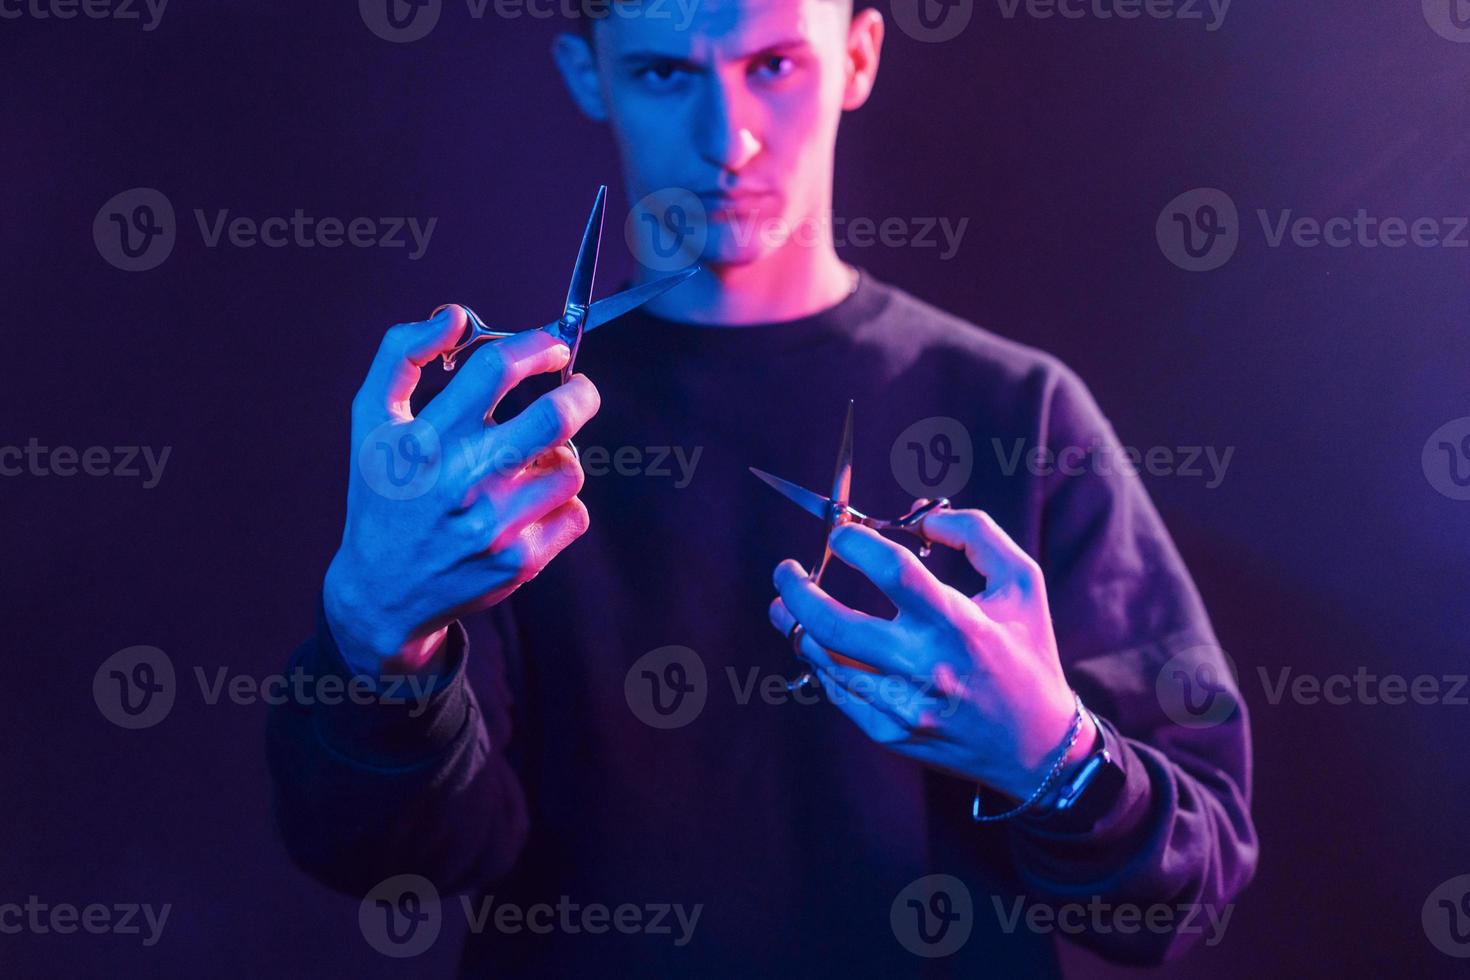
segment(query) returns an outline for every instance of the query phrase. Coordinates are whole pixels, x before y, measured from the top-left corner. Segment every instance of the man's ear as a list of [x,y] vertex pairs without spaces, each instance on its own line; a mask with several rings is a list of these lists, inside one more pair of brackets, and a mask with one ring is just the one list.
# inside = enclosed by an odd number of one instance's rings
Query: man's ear
[[552,55],[571,96],[584,115],[597,122],[606,122],[608,114],[595,57],[586,38],[567,33],[560,33],[552,44]]
[[864,105],[871,93],[876,81],[885,31],[885,23],[881,13],[876,8],[867,8],[854,14],[849,30],[847,46],[848,70],[843,99],[843,110],[854,110]]

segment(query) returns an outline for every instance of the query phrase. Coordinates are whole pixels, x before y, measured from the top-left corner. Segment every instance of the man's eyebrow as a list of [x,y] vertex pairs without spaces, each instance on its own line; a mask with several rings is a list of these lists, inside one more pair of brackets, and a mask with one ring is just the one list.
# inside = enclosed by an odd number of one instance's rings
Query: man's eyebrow
[[[649,62],[664,61],[695,66],[699,65],[689,55],[653,50],[635,50],[620,54],[617,59],[620,64],[626,65],[645,64]],[[738,61],[755,59],[773,52],[805,49],[810,47],[810,40],[800,37],[794,37],[765,43],[760,47],[751,51],[733,56],[729,60]]]

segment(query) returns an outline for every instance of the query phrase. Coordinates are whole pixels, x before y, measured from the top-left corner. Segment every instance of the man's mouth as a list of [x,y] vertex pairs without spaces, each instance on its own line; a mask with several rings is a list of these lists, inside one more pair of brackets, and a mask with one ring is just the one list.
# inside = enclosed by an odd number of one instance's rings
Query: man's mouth
[[757,217],[762,213],[773,213],[776,202],[776,195],[767,192],[755,191],[716,191],[699,193],[698,197],[705,208],[709,219],[713,221],[725,221],[744,220]]

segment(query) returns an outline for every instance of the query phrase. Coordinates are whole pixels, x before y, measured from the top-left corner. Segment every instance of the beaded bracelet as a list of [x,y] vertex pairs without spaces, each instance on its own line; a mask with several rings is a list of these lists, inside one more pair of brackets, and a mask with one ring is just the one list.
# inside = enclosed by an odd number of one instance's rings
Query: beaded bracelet
[[1074,745],[1080,734],[1083,722],[1084,707],[1079,695],[1073,690],[1075,710],[1073,722],[1055,761],[1040,785],[1028,798],[1012,809],[998,814],[986,815],[981,813],[981,784],[977,783],[972,804],[972,821],[979,823],[1002,821],[1016,817],[1033,807],[1055,784]]

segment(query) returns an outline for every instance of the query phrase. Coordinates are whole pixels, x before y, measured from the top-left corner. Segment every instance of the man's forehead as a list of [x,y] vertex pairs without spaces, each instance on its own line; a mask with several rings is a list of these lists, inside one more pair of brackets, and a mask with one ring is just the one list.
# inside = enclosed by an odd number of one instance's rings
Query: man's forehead
[[781,43],[806,41],[812,42],[846,21],[848,6],[846,0],[668,0],[659,4],[636,0],[620,12],[616,1],[600,32],[614,57],[635,53],[658,53],[701,61],[731,58],[754,53]]

